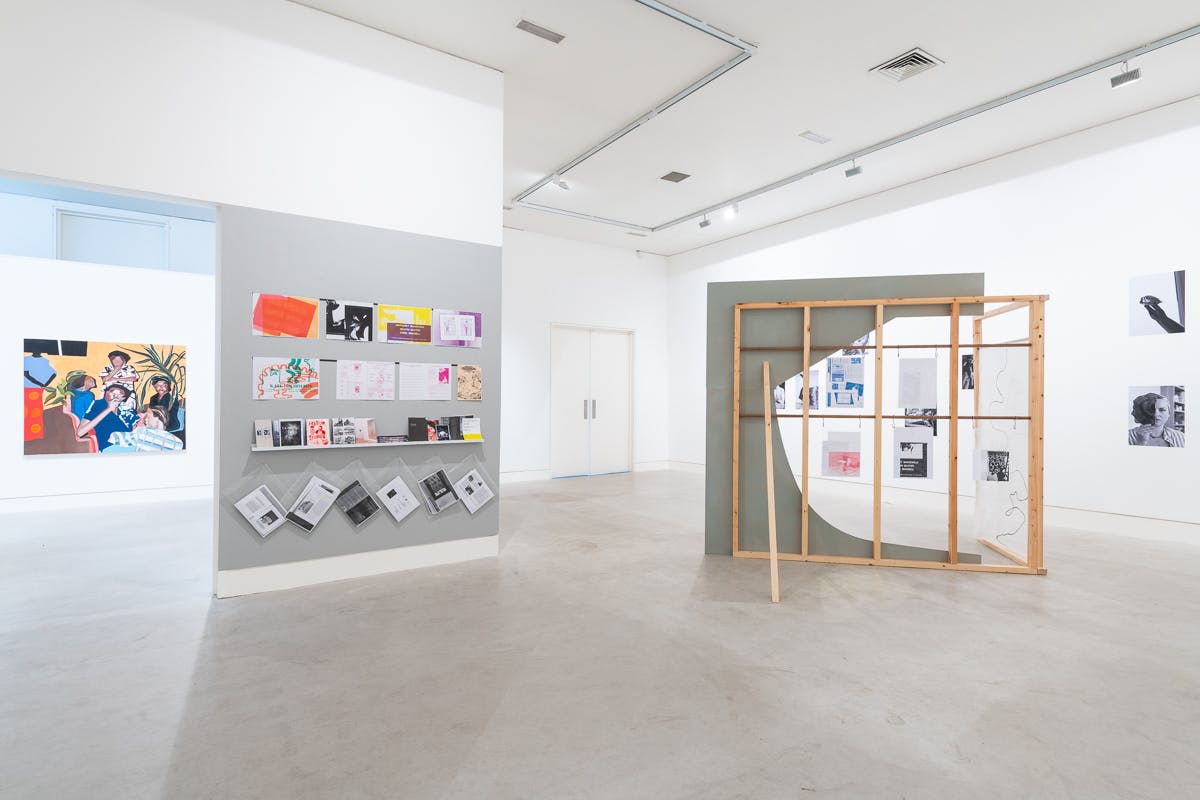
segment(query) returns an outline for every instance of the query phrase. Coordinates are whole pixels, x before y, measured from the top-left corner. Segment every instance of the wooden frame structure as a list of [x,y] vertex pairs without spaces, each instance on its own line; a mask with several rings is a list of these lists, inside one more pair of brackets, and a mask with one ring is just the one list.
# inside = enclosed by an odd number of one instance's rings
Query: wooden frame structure
[[[778,602],[776,559],[835,563],[1046,575],[1043,560],[1044,320],[1047,295],[1029,295],[764,302],[737,303],[734,307],[733,348],[732,548],[735,557],[772,559],[772,599]],[[950,414],[924,418],[948,421],[947,561],[900,560],[882,557],[882,461],[881,452],[883,420],[911,419],[913,417],[883,414],[882,367],[884,349],[950,349]],[[978,564],[958,563],[958,421],[1005,420],[1028,422],[1028,497],[1027,558],[989,540],[979,540],[1012,564]],[[873,520],[873,554],[871,558],[817,554],[809,552],[809,425],[811,419],[868,419],[874,421]],[[773,474],[771,467],[771,421],[773,406],[768,397],[769,367],[764,361],[764,411],[760,414],[741,412],[742,357],[749,351],[803,351],[802,414],[779,414],[775,417],[802,417],[800,553],[776,553]],[[852,345],[814,345],[811,340],[813,309],[874,307],[874,344],[852,346],[875,353],[874,414],[814,414],[809,410],[810,357],[813,350],[834,352]],[[980,415],[978,383],[972,415],[959,414],[959,331],[963,305],[1004,304],[974,316],[972,348],[978,376],[979,353],[986,348],[1028,348],[1028,414],[1018,416]],[[741,420],[764,418],[767,440],[770,552],[744,550],[739,547],[739,465]],[[949,341],[932,344],[884,344],[883,336],[885,309],[890,306],[948,306],[950,326]],[[801,346],[742,346],[742,311],[771,309],[803,310],[803,341]],[[983,320],[1028,308],[1028,338],[1010,342],[984,343]]]

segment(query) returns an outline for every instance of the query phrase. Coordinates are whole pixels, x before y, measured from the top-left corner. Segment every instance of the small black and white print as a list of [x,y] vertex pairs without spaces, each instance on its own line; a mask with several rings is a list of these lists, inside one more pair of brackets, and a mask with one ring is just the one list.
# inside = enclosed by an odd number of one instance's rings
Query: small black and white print
[[1128,300],[1129,312],[1129,332],[1131,336],[1185,333],[1185,270],[1134,277],[1130,279]]
[[975,387],[975,363],[974,354],[962,354],[961,377],[961,389],[966,390],[973,390]]
[[1009,481],[1009,465],[1010,455],[1009,451],[999,451],[987,450],[987,466],[986,481],[995,482],[1005,482]]
[[[933,437],[937,435],[937,419],[905,419],[905,427],[926,427],[931,428]],[[937,415],[937,408],[905,408],[904,413],[906,417],[933,417]]]

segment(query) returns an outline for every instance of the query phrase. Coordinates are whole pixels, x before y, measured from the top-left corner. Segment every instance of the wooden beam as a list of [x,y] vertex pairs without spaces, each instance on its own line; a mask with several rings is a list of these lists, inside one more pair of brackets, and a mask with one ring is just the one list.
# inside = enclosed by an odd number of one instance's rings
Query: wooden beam
[[803,421],[801,491],[802,495],[801,518],[801,555],[807,555],[809,547],[809,482],[810,462],[809,395],[811,385],[810,366],[810,350],[812,314],[811,308],[804,307],[803,352],[802,361],[803,371],[803,383],[801,404]]
[[[942,349],[949,348],[950,344],[942,343],[927,343],[923,344],[904,344],[884,345],[881,349]],[[812,345],[810,349],[816,351],[835,351],[847,349],[865,349],[872,350],[877,349],[875,345],[846,344],[842,345]],[[741,352],[762,351],[799,351],[804,348],[797,346],[742,346]],[[982,344],[979,347],[992,348],[1027,348],[1031,346],[1027,340]]]
[[873,492],[874,499],[873,520],[873,552],[875,560],[881,558],[881,533],[882,473],[881,468],[882,456],[883,382],[882,377],[884,306],[878,303],[875,307],[875,385],[874,389],[875,401],[874,427]]
[[[922,569],[939,569],[951,571],[1002,573],[1019,574],[1045,574],[1046,570],[1016,565],[1000,565],[965,563],[951,564],[946,561],[921,561],[897,559],[876,559],[872,558],[810,554],[807,558],[797,553],[779,553],[779,560],[821,563],[913,568]],[[757,551],[739,551],[735,557],[754,559],[769,559],[769,553]]]
[[1037,569],[1043,569],[1043,533],[1044,407],[1044,301],[1039,299],[1030,303],[1029,314],[1029,340],[1033,346],[1030,351],[1029,366],[1029,469],[1027,558],[1030,566]]
[[[1008,303],[1001,307],[986,312],[978,317],[979,320],[992,318],[1029,307],[1030,299],[1026,299]],[[1047,296],[1040,296],[1044,298]]]
[[763,361],[763,399],[765,411],[764,421],[766,481],[768,522],[768,539],[769,545],[771,602],[779,603],[778,553],[775,508],[773,462],[773,426],[771,412],[773,405],[769,361]]
[[[1028,421],[1031,417],[1024,415],[959,415],[958,420],[973,420]],[[873,419],[875,414],[810,414],[810,419]],[[949,415],[885,415],[881,419],[888,420],[931,419],[946,420],[950,419]],[[803,414],[785,413],[781,414],[775,413],[775,418],[800,418]],[[740,415],[742,419],[751,418],[756,419],[764,417],[762,413],[744,413]]]
[[1022,566],[1029,567],[1028,561],[1012,550],[994,541],[978,536],[977,541],[1000,555]]
[[735,304],[734,310],[733,333],[733,424],[732,447],[732,509],[731,534],[732,552],[737,553],[739,549],[739,464],[740,442],[740,403],[741,357],[740,347],[741,333],[741,308]]
[[1030,302],[1049,299],[1047,295],[1016,295],[1012,296],[959,296],[939,297],[885,298],[854,300],[829,300],[754,302],[738,303],[735,307],[745,309],[796,308],[805,306],[815,308],[846,307],[866,307],[882,305],[948,305],[955,302],[965,304]]
[[951,304],[950,325],[949,409],[950,415],[948,430],[949,469],[948,476],[948,554],[950,564],[958,563],[958,487],[959,403],[960,384],[959,379],[959,347],[960,307],[958,303]]

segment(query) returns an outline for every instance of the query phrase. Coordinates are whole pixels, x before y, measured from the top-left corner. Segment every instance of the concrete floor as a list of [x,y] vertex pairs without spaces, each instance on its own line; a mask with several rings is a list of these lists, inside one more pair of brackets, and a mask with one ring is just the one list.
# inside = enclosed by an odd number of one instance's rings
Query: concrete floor
[[711,798],[1181,798],[1200,797],[1200,549],[1062,529],[1047,531],[1047,578],[783,563],[783,604],[770,605],[765,562],[702,556],[702,477],[677,471],[505,486],[501,558],[219,602],[210,599],[209,507],[205,503],[11,516],[0,519],[0,794],[5,798]]

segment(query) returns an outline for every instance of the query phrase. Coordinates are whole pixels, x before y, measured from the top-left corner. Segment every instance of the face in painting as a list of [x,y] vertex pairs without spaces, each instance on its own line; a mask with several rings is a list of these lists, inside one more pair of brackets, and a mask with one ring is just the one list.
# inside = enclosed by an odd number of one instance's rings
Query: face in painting
[[125,359],[119,355],[115,355],[110,358],[110,362],[114,370],[119,370],[123,367],[125,363]]
[[106,399],[110,402],[122,403],[126,397],[125,391],[120,386],[110,386],[108,390],[105,393]]
[[170,386],[168,382],[159,380],[155,382],[153,385],[156,392],[159,397],[163,397],[169,392]]
[[93,389],[97,386],[96,380],[90,376],[84,379],[83,389],[89,391]]

